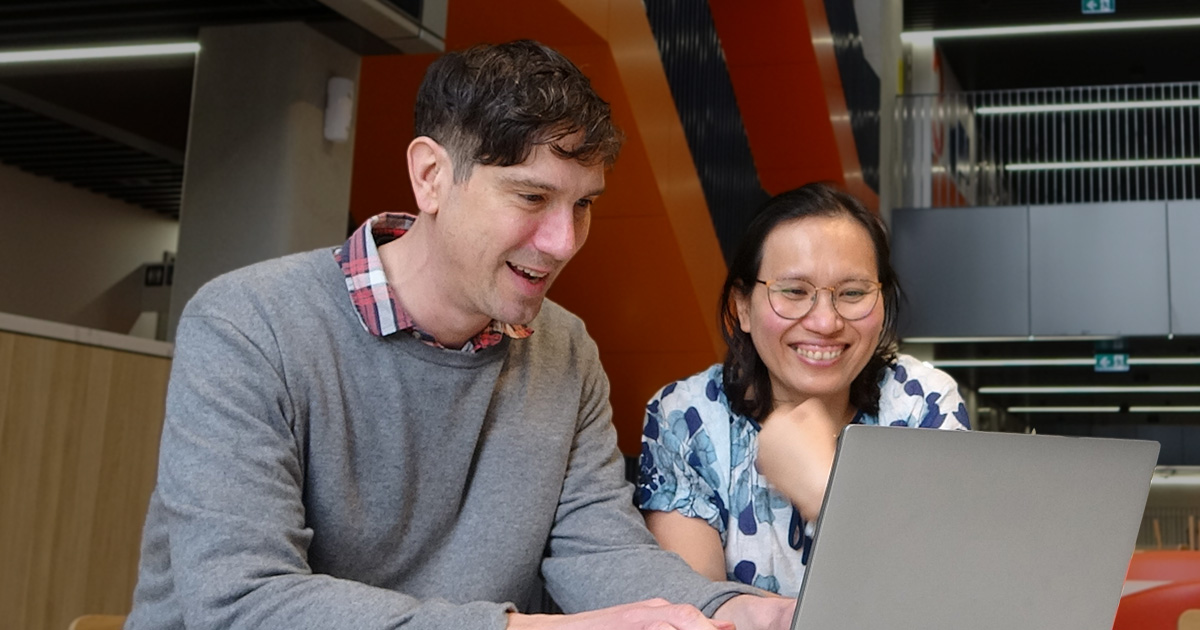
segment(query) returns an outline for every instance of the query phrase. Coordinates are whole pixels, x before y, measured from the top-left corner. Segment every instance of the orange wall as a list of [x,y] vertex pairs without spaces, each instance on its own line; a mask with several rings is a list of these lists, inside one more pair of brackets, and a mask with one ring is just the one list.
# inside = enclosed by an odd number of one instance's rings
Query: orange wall
[[[488,0],[456,0],[449,5],[447,48],[458,49],[474,44],[532,37],[565,53],[591,78],[597,91],[613,105],[614,118],[627,134],[626,146],[608,179],[607,193],[597,203],[588,242],[551,290],[551,297],[583,318],[596,342],[611,382],[614,417],[623,453],[637,454],[645,401],[662,385],[700,370],[720,357],[724,350],[716,325],[715,305],[724,275],[724,264],[698,180],[640,0],[529,0],[518,3],[499,3]],[[426,56],[365,57],[362,68],[351,211],[357,221],[381,211],[414,211],[403,156],[412,134],[412,105],[420,78],[432,57]]]
[[864,183],[834,52],[823,0],[755,0],[752,11],[736,0],[709,0],[709,6],[726,57],[726,61],[762,186],[773,195],[812,181],[827,180],[838,182],[872,209],[878,210],[878,196]]

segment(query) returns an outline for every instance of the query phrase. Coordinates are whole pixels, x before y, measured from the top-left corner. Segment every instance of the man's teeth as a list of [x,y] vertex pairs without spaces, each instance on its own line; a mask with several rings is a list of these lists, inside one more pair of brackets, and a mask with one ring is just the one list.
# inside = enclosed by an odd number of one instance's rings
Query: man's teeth
[[538,280],[547,276],[549,272],[537,272],[521,266],[510,263],[511,267],[527,277],[534,280]]
[[843,352],[843,348],[839,348],[823,351],[810,350],[797,347],[795,349],[796,353],[803,357],[814,360],[830,360],[838,357]]

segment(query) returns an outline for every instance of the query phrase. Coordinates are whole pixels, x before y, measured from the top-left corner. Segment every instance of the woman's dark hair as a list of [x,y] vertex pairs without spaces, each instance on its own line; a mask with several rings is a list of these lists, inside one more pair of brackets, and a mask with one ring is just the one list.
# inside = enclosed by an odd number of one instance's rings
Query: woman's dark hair
[[[612,121],[609,104],[596,94],[587,78],[571,61],[553,49],[528,39],[497,45],[483,45],[443,55],[431,64],[418,91],[415,107],[415,134],[432,138],[448,150],[454,167],[454,181],[466,181],[475,165],[510,166],[524,162],[536,145],[548,144],[558,156],[584,163],[613,165],[624,137]],[[581,141],[568,149],[559,141],[581,133]]]
[[761,421],[773,410],[773,392],[767,368],[757,353],[750,335],[741,330],[734,300],[737,294],[749,296],[756,286],[763,257],[764,243],[775,228],[789,222],[809,217],[849,217],[865,228],[873,243],[885,313],[880,339],[870,360],[850,385],[850,404],[867,414],[876,415],[879,409],[879,379],[883,368],[895,359],[897,335],[896,329],[900,289],[897,277],[890,263],[890,250],[886,227],[878,216],[867,209],[854,197],[826,183],[813,183],[775,196],[764,204],[750,224],[735,250],[719,302],[719,324],[728,347],[723,374],[724,387],[733,412]]

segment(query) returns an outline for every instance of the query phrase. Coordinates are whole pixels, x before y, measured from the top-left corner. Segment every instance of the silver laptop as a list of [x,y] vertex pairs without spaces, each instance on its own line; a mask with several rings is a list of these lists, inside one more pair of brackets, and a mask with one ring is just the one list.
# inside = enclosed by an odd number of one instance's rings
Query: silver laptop
[[1110,630],[1146,502],[1160,444],[1144,441],[849,425],[842,433],[792,626],[793,630]]

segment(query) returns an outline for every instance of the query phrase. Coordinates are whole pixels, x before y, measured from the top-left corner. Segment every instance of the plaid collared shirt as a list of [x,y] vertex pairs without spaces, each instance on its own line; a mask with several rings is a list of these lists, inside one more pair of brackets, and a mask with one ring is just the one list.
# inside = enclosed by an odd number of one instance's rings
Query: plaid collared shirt
[[[376,336],[384,336],[399,332],[406,332],[432,346],[444,348],[432,335],[416,327],[410,316],[399,304],[392,289],[388,284],[377,248],[404,235],[416,220],[416,216],[400,213],[383,213],[369,219],[353,233],[343,246],[334,250],[334,256],[345,276],[349,295],[359,315],[360,322],[367,331]],[[495,345],[506,335],[516,339],[526,338],[534,332],[527,326],[508,324],[494,320],[459,349],[464,352],[476,352]]]

